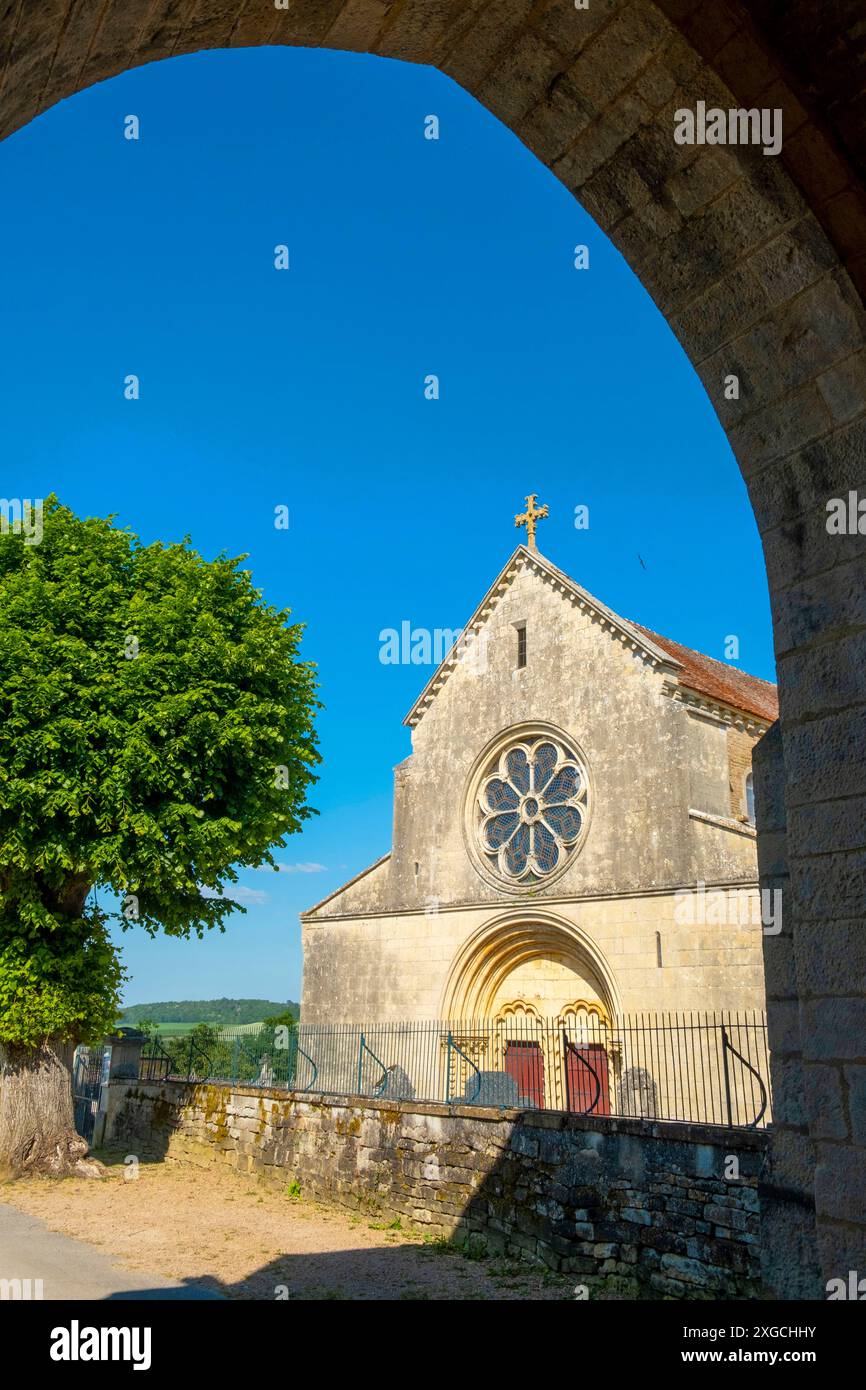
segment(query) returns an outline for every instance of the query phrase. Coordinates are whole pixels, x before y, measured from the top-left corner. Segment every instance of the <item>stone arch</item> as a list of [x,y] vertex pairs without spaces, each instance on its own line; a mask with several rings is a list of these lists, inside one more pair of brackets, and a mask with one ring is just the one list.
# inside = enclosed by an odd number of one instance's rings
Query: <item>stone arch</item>
[[[445,0],[298,0],[287,11],[233,0],[55,0],[36,6],[0,4],[0,136],[7,135],[70,93],[140,64],[208,48],[273,44],[325,46],[432,64],[457,81],[511,128],[580,200],[624,255],[674,330],[706,387],[743,472],[763,544],[771,595],[780,695],[780,723],[759,751],[756,779],[759,859],[764,882],[785,892],[785,928],[764,946],[771,1040],[778,1097],[774,1112],[773,1181],[778,1192],[798,1191],[772,1260],[776,1288],[790,1297],[817,1295],[814,1207],[823,1277],[860,1264],[866,1235],[862,1177],[864,1121],[841,1103],[862,1071],[866,1042],[866,940],[861,892],[866,792],[866,536],[827,534],[826,501],[866,487],[866,206],[860,41],[843,0],[791,7],[781,20],[775,0],[706,4],[699,0],[596,0],[584,11],[565,0]],[[778,108],[784,112],[785,143],[778,160],[750,147],[678,146],[672,139],[672,112],[700,100],[710,105]],[[840,1098],[828,1130],[824,1096]],[[726,399],[722,385],[733,375],[739,394]]]
[[[615,977],[602,952],[580,927],[552,911],[530,908],[510,910],[491,919],[476,930],[456,953],[444,987],[441,1009],[442,1018],[465,1021],[497,1019],[522,1006],[529,1018],[541,1018],[545,1011],[536,1000],[527,999],[524,982],[520,979],[521,966],[551,960],[561,966],[566,990],[582,985],[581,994],[589,994],[609,1018],[616,1014],[620,1002]],[[551,1010],[554,1016],[567,1004]]]
[[534,1023],[540,1022],[543,1016],[537,1006],[524,998],[517,997],[502,1005],[496,1011],[492,1020],[495,1025],[512,1018],[523,1020]]
[[562,1007],[557,1017],[558,1026],[568,1028],[571,1035],[578,1033],[583,1037],[590,1038],[602,1037],[611,1027],[614,1020],[602,1001],[579,998],[571,1000],[567,1005]]

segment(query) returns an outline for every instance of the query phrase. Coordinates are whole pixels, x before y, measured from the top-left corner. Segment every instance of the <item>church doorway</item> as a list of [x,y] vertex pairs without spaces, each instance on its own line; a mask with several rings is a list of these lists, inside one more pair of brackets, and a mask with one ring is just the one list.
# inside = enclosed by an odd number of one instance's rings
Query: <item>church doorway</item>
[[517,1000],[501,1009],[493,1019],[479,1019],[463,1025],[465,1042],[474,1038],[476,1052],[482,1038],[485,1066],[506,1077],[515,1103],[522,1108],[553,1108],[572,1113],[602,1115],[611,1114],[611,1086],[618,1083],[620,1071],[619,1049],[611,1021],[602,1004],[578,999],[554,1016],[542,1015],[524,1000]]
[[462,1045],[477,1055],[483,1038],[483,1066],[503,1077],[521,1105],[606,1115],[611,1112],[611,1085],[616,1083],[617,1060],[611,1032],[617,1006],[617,992],[611,971],[598,950],[574,924],[543,910],[527,917],[516,911],[493,919],[473,935],[455,955],[443,1000],[443,1017],[453,1021]]
[[545,1100],[544,1077],[544,1056],[541,1042],[536,1040],[521,1040],[507,1039],[505,1043],[504,1058],[504,1069],[506,1074],[513,1079],[521,1095],[526,1097],[533,1107],[544,1108]]
[[566,1074],[566,1109],[578,1113],[590,1113],[607,1115],[611,1114],[609,1064],[607,1047],[602,1043],[595,1042],[583,1044],[567,1043],[565,1052]]

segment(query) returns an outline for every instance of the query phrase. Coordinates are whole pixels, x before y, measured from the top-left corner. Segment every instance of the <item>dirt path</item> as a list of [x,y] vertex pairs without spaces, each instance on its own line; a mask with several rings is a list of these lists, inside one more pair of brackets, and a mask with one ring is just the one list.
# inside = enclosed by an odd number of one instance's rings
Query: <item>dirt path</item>
[[502,1259],[473,1260],[422,1235],[374,1218],[288,1196],[225,1168],[157,1162],[140,1164],[137,1178],[129,1181],[122,1163],[112,1165],[104,1179],[28,1180],[0,1185],[0,1200],[42,1219],[50,1229],[87,1242],[129,1269],[217,1292],[231,1299],[467,1300],[560,1300],[572,1297],[571,1281]]
[[173,1283],[149,1270],[144,1274],[127,1268],[91,1244],[51,1229],[38,1217],[0,1200],[0,1282],[0,1299],[80,1300],[135,1299],[183,1301],[222,1300],[223,1295],[190,1283]]

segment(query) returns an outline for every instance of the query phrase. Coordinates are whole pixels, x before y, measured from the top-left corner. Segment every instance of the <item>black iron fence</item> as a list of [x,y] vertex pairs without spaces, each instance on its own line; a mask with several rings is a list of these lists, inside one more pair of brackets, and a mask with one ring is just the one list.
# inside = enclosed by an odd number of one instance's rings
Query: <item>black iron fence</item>
[[185,1039],[154,1039],[142,1057],[141,1078],[152,1080],[216,1081],[325,1094],[560,1111],[753,1127],[766,1125],[771,1115],[766,1016],[756,1012],[632,1014],[609,1021],[590,1008],[554,1020],[516,1011],[492,1020],[447,1020],[279,1027],[200,1029]]
[[74,1126],[78,1134],[90,1142],[93,1137],[102,1084],[108,1075],[106,1049],[101,1046],[91,1048],[78,1046],[74,1054],[72,1070],[72,1083]]

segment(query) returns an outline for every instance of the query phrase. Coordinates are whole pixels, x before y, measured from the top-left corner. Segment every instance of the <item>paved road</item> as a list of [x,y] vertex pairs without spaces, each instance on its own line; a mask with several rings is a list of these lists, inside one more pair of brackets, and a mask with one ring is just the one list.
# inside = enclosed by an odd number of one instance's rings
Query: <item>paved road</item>
[[89,1244],[52,1231],[39,1219],[0,1202],[0,1280],[42,1279],[45,1300],[99,1300],[110,1299],[209,1300],[220,1296],[194,1286],[174,1284],[155,1275],[143,1275],[124,1268]]

